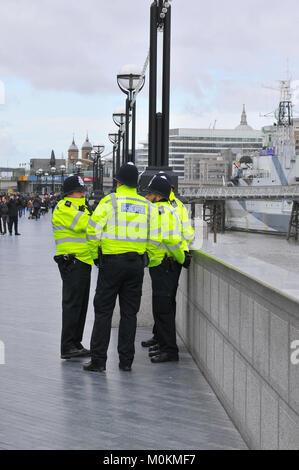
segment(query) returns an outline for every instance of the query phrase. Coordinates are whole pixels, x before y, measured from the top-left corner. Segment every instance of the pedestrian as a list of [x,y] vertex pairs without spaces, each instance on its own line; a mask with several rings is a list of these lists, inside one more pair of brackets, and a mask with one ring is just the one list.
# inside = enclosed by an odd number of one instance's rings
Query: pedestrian
[[7,199],[4,197],[3,196],[0,204],[0,208],[2,223],[2,232],[4,236],[7,232],[8,218],[8,210]]
[[[193,241],[194,237],[194,232],[189,216],[187,209],[181,201],[175,196],[174,189],[174,185],[172,180],[171,175],[164,171],[160,171],[158,175],[166,177],[167,181],[171,186],[171,190],[169,198],[169,202],[174,209],[181,222],[181,235],[183,240],[182,247],[185,253],[185,259],[184,266],[187,270],[191,262],[191,255],[189,249],[189,244]],[[154,323],[153,332],[153,336],[151,339],[141,342],[142,347],[149,347],[151,355],[159,350],[159,346],[157,338],[156,326]],[[175,316],[176,314],[176,291],[173,299],[174,305],[173,304],[174,311]],[[178,282],[181,273],[182,265],[178,266]]]
[[41,198],[40,200],[40,198],[37,194],[33,201],[33,213],[32,218],[35,217],[36,221],[40,218]]
[[158,208],[160,220],[159,227],[161,228],[162,246],[158,247],[154,247],[155,254],[151,259],[149,266],[149,270],[152,283],[152,303],[153,315],[156,327],[156,335],[159,346],[157,351],[150,353],[152,363],[159,363],[179,360],[179,353],[176,340],[175,313],[175,300],[181,268],[185,261],[185,256],[181,231],[181,222],[180,218],[176,213],[169,200],[171,190],[171,186],[165,176],[156,175],[150,182],[148,186],[148,193],[146,197]]
[[12,235],[12,230],[14,225],[15,236],[16,235],[21,235],[18,231],[18,205],[19,205],[14,196],[15,195],[11,195],[9,200],[7,204],[8,208],[8,217],[9,215],[8,226],[9,234]]
[[89,299],[91,267],[93,260],[86,242],[86,229],[90,215],[86,207],[84,194],[86,189],[80,176],[75,175],[65,179],[63,186],[63,197],[57,205],[53,214],[52,223],[57,252],[54,258],[58,265],[63,284],[62,305],[61,359],[67,359],[78,357],[85,357],[91,353],[83,347],[82,341]]
[[95,318],[91,340],[91,361],[84,366],[84,370],[89,371],[102,372],[106,370],[107,352],[110,340],[112,316],[117,298],[119,296],[120,314],[118,341],[119,368],[124,371],[131,371],[135,350],[135,341],[137,318],[141,300],[145,261],[147,255],[151,256],[152,244],[159,244],[158,213],[157,209],[143,197],[137,194],[138,174],[137,166],[130,162],[121,166],[116,176],[117,186],[116,192],[110,194],[101,200],[92,216],[87,229],[87,238],[95,263],[99,265],[99,271],[96,292],[94,300]]

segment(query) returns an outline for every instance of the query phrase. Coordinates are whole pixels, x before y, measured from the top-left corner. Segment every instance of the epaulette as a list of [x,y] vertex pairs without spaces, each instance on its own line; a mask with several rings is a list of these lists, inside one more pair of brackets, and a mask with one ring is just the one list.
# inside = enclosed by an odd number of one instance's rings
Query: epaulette
[[84,212],[85,211],[85,207],[86,206],[82,205],[80,206],[79,206],[78,210]]
[[173,201],[172,199],[171,204],[174,208],[178,207],[178,205],[176,201],[174,199]]
[[65,206],[70,207],[71,207],[72,204],[71,201],[66,201],[65,204]]

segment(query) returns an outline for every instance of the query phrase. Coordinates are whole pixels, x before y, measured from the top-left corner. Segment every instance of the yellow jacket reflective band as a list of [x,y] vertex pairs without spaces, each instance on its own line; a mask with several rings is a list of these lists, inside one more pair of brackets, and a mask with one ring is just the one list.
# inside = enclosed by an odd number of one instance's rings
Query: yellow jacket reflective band
[[159,227],[161,230],[161,243],[151,242],[151,254],[149,267],[160,265],[166,253],[168,257],[172,257],[181,264],[183,264],[185,257],[181,232],[181,220],[176,212],[169,202],[160,202],[153,204],[158,208],[159,214]]
[[191,224],[189,217],[188,212],[184,204],[177,198],[175,196],[173,192],[171,192],[170,197],[170,202],[172,206],[181,219],[181,232],[183,241],[183,245],[184,251],[189,251],[189,244],[193,241],[194,237],[194,230]]
[[52,220],[52,224],[56,247],[57,249],[57,255],[74,253],[77,259],[88,264],[93,264],[93,260],[86,241],[86,229],[89,222],[90,216],[85,204],[85,198],[72,198],[66,197],[58,202],[53,214]]
[[142,254],[147,251],[150,257],[151,249],[150,242],[155,242],[159,244],[161,241],[161,232],[158,225],[158,209],[143,197],[138,195],[136,189],[123,185],[118,187],[116,192],[106,196],[98,205],[89,222],[87,229],[87,242],[94,259],[98,257],[98,248],[100,243],[103,254],[119,254],[129,252],[135,252]]

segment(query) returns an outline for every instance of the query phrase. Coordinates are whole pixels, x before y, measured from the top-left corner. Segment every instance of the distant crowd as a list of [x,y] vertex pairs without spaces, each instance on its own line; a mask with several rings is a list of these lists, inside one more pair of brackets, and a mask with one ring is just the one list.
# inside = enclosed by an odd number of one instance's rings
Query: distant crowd
[[[22,217],[38,221],[41,217],[50,211],[53,213],[57,203],[61,198],[60,194],[53,193],[41,195],[39,194],[29,194],[15,193],[11,194],[5,193],[0,193],[0,235],[13,234],[13,231],[17,235],[21,235],[18,231],[18,219]],[[88,199],[86,202],[91,213],[94,210],[98,202],[94,199],[94,195],[92,193],[88,206]]]
[[28,219],[35,219],[36,221],[43,215],[51,210],[53,212],[59,199],[59,196],[55,194],[47,194],[43,195],[35,194],[23,194],[19,193],[11,194],[6,194],[2,193],[0,196],[0,234],[5,236],[8,232],[11,236],[14,230],[15,235],[21,235],[18,231],[18,219],[22,217],[28,217]]

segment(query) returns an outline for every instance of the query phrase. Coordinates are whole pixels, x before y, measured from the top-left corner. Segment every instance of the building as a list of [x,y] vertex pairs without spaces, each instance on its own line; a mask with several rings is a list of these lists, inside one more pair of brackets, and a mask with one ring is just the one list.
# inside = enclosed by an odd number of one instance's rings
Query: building
[[[35,175],[37,170],[42,169],[44,173],[45,172],[51,173],[50,172],[51,166],[49,158],[33,158],[31,159],[30,160],[30,174]],[[65,159],[55,159],[55,167],[59,173],[60,169],[61,164],[62,165],[66,165],[66,163]]]
[[82,168],[85,169],[91,165],[92,165],[91,151],[93,150],[93,146],[89,140],[89,137],[87,133],[86,139],[83,144],[81,148],[81,156],[79,159],[79,150],[75,142],[74,137],[72,142],[68,150],[68,169],[73,170],[75,165],[78,160],[82,160]]
[[[243,105],[240,124],[234,129],[187,129],[185,128],[171,129],[169,139],[169,164],[178,175],[180,179],[183,179],[185,174],[185,157],[194,157],[200,154],[209,155],[212,157],[219,156],[223,150],[230,150],[240,157],[244,155],[261,149],[263,145],[263,141],[262,132],[254,129],[247,124],[245,105]],[[140,171],[144,171],[148,164],[148,142],[140,142],[144,146],[136,152],[136,161]]]
[[227,150],[223,150],[218,154],[214,155],[208,154],[185,154],[184,177],[184,183],[190,184],[194,183],[202,185],[203,184],[222,185],[224,181],[230,180],[232,173],[232,165],[236,155],[229,149]]

